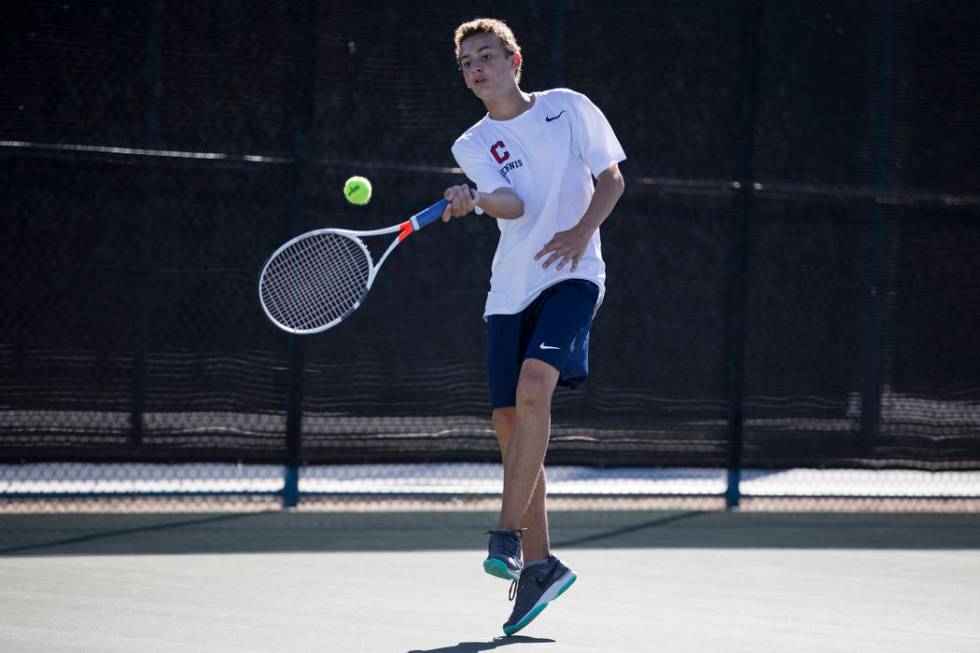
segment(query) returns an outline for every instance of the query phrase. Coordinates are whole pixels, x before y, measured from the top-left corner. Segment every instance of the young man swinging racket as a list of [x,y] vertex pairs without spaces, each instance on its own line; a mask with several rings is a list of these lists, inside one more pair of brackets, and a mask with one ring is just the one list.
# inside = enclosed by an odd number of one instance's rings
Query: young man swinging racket
[[519,631],[574,582],[576,575],[550,552],[544,462],[550,434],[551,398],[556,385],[577,386],[587,378],[588,341],[592,320],[604,293],[605,272],[598,231],[625,190],[618,164],[627,157],[603,113],[584,95],[564,88],[528,93],[519,88],[523,55],[512,32],[502,20],[476,19],[458,26],[454,40],[457,60],[467,87],[483,102],[488,113],[455,141],[451,152],[475,188],[465,184],[447,188],[443,196],[449,201],[442,220],[484,213],[496,218],[501,235],[493,261],[491,283],[484,314],[488,328],[487,371],[493,423],[504,461],[504,487],[499,521],[490,533],[489,554],[483,565],[486,572],[516,582],[515,606],[503,629],[509,635]]

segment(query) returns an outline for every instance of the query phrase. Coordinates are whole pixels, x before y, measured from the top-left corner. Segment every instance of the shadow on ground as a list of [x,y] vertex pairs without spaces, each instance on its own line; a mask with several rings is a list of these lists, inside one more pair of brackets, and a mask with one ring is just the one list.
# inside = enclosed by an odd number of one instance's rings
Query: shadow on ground
[[[495,523],[495,514],[487,512],[383,512],[351,513],[274,511],[261,513],[155,514],[0,514],[0,555],[93,555],[352,551],[479,550],[486,546],[485,531]],[[980,549],[980,513],[790,513],[631,511],[560,511],[551,515],[552,541],[555,548],[727,548]]]
[[408,651],[407,653],[477,653],[483,651],[487,651],[510,645],[523,644],[555,643],[556,640],[521,636],[510,636],[508,637],[499,637],[486,642],[460,642],[459,644],[433,649],[416,649]]

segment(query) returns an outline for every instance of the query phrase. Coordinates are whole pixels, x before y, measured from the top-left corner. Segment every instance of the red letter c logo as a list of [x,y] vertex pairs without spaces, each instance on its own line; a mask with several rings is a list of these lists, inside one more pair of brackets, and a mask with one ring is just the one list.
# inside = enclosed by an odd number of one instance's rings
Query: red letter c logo
[[510,156],[509,152],[505,150],[502,154],[498,154],[498,149],[505,147],[504,141],[497,141],[490,149],[491,153],[499,164],[501,164],[508,160]]

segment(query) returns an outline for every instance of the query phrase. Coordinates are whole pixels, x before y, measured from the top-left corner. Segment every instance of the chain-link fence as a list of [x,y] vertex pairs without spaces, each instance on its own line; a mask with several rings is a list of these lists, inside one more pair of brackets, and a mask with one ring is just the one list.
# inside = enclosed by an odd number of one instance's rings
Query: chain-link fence
[[[380,495],[405,473],[404,494],[478,498],[493,494],[498,459],[483,379],[484,329],[481,316],[497,229],[476,217],[426,232],[397,252],[358,315],[324,335],[298,339],[276,331],[259,310],[255,285],[263,259],[286,238],[322,225],[369,229],[388,225],[433,202],[447,185],[462,181],[448,148],[483,111],[460,81],[452,57],[452,29],[472,15],[436,4],[224,2],[181,3],[25,2],[4,7],[6,79],[0,109],[3,304],[0,358],[0,497],[125,495],[162,498],[187,492],[246,497]],[[797,496],[976,497],[975,476],[936,476],[980,467],[980,231],[977,7],[934,2],[655,2],[606,7],[556,0],[495,3],[524,46],[526,90],[566,86],[585,93],[605,112],[627,151],[627,192],[602,231],[609,290],[592,332],[592,378],[583,390],[556,394],[549,463],[589,477],[598,469],[636,470],[623,496]],[[370,176],[376,195],[364,209],[347,206],[339,187],[351,173]],[[789,468],[864,470],[862,483],[849,476],[786,476]],[[882,469],[916,471],[920,480],[876,474]],[[596,498],[608,494],[585,486],[564,494]],[[344,486],[345,474],[384,482]],[[476,467],[427,467],[435,463],[467,463]],[[101,471],[94,463],[131,463]]]

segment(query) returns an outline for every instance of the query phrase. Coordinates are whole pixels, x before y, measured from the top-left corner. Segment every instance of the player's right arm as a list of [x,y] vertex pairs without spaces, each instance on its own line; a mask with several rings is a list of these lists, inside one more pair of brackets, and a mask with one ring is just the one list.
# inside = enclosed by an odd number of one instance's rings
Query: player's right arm
[[449,203],[442,216],[443,222],[455,217],[462,217],[473,211],[475,207],[479,207],[482,211],[493,217],[501,219],[515,219],[521,217],[524,212],[524,202],[512,188],[500,187],[489,193],[482,193],[471,190],[467,184],[448,187],[443,195]]
[[[449,203],[441,218],[446,221],[454,217],[462,217],[477,209],[477,213],[484,212],[495,218],[508,220],[521,217],[524,212],[524,203],[506,178],[502,176],[497,165],[490,160],[490,151],[477,136],[468,131],[453,144],[452,153],[462,171],[476,186],[472,189],[467,183],[447,188],[443,196]],[[482,192],[476,192],[475,188],[480,188]]]

